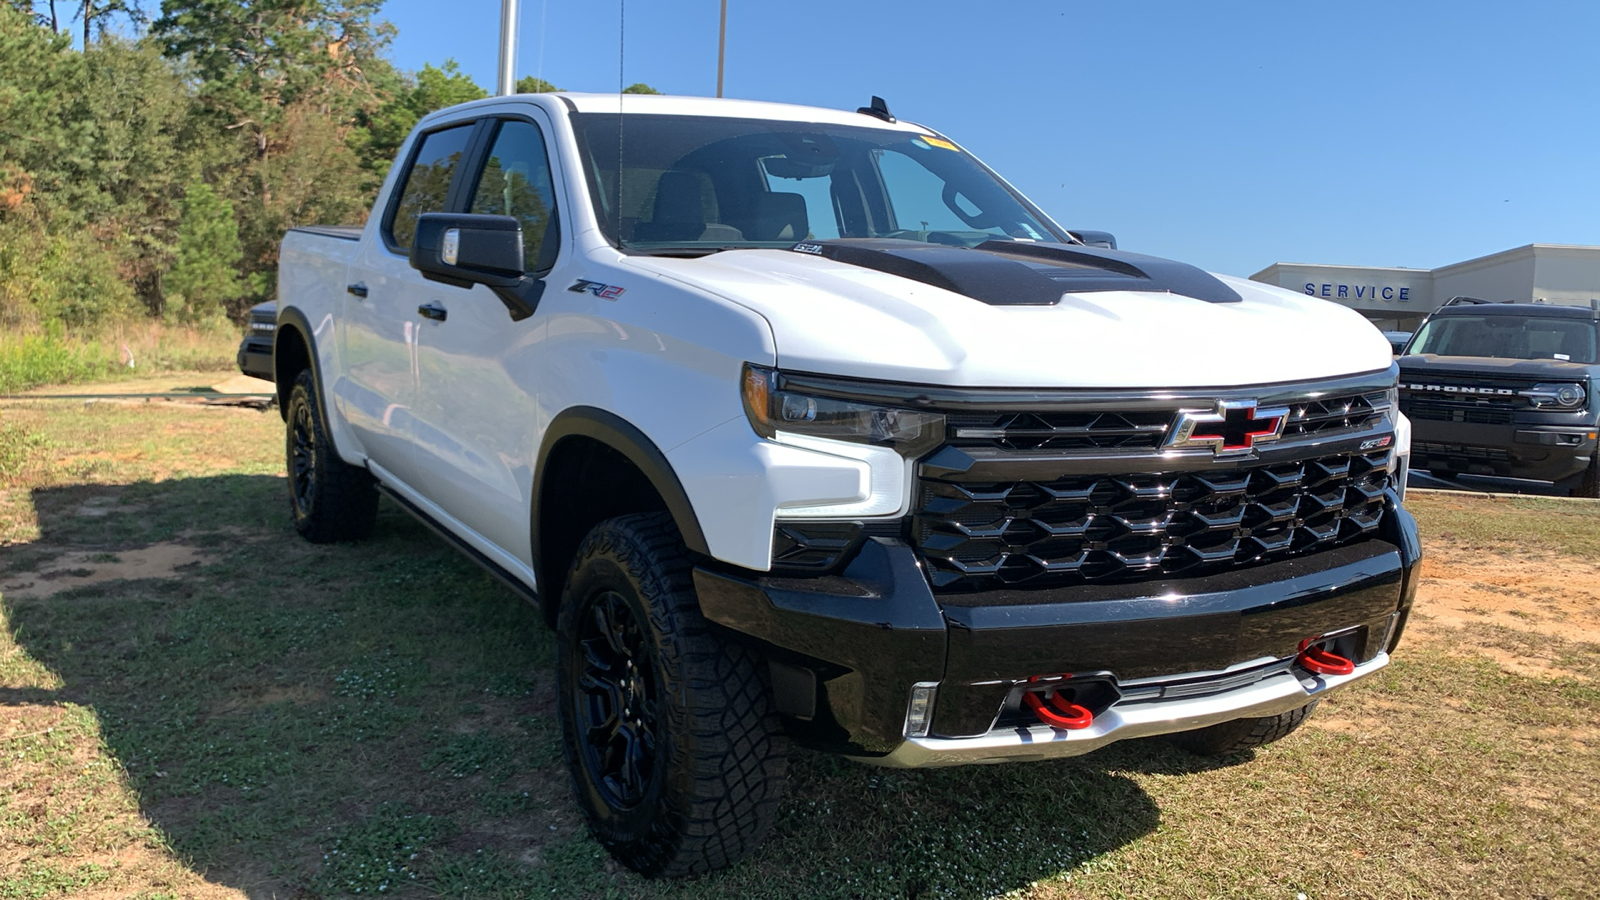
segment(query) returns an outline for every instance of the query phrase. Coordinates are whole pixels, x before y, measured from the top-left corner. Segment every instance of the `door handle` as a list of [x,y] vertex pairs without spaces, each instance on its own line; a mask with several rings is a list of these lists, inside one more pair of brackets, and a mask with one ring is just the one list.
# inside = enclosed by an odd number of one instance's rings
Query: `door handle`
[[418,307],[418,313],[426,318],[438,321],[445,321],[448,313],[447,309],[434,303],[428,303]]
[[368,289],[364,281],[347,285],[347,293],[361,299],[365,299],[368,295]]

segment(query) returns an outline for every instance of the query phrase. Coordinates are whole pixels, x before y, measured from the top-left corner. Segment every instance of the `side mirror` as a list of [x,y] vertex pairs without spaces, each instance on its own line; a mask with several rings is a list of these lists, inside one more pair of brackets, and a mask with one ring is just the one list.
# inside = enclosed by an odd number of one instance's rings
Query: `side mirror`
[[1114,235],[1108,232],[1077,229],[1070,229],[1069,233],[1087,246],[1109,249],[1117,249],[1117,243]]
[[420,215],[408,262],[427,279],[464,288],[480,283],[493,291],[506,306],[514,321],[532,316],[543,289],[543,281],[526,277],[521,223],[515,217],[477,214],[427,213]]

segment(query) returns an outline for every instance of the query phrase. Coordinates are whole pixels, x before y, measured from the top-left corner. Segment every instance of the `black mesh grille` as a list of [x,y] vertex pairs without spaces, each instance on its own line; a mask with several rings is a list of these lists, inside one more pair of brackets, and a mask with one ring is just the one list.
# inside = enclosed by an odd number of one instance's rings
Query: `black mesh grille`
[[1331,455],[1299,461],[1195,473],[1069,476],[1046,482],[977,483],[923,477],[912,526],[913,540],[937,589],[978,589],[1137,580],[1206,572],[1278,559],[1350,542],[1376,531],[1383,512],[1389,450],[1379,452]]
[[1498,462],[1508,462],[1512,459],[1509,451],[1499,448],[1421,441],[1412,444],[1413,453],[1419,457],[1457,457]]
[[1514,420],[1514,410],[1510,408],[1489,406],[1478,407],[1421,400],[1413,400],[1407,405],[1406,414],[1414,419],[1421,420],[1497,425],[1512,424]]

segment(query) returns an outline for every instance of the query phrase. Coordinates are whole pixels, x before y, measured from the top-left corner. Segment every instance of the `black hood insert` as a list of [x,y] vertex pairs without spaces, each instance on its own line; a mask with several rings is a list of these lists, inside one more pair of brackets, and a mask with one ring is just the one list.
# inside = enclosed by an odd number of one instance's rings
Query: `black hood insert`
[[797,243],[792,250],[887,273],[951,291],[995,306],[1045,306],[1057,304],[1064,292],[1083,293],[1110,291],[1166,292],[1214,303],[1240,302],[1243,298],[1214,276],[1187,264],[1125,251],[1066,244],[992,240],[971,248],[893,239],[836,239]]

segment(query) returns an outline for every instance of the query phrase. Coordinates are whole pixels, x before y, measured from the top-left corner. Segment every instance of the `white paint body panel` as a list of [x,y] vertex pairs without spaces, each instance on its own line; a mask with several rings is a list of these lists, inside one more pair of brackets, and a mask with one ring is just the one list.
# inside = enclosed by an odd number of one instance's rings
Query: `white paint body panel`
[[1245,299],[1239,303],[1213,303],[1168,293],[1103,292],[1067,295],[1054,307],[992,306],[955,293],[895,276],[806,254],[777,250],[740,250],[694,259],[634,258],[630,264],[720,293],[754,310],[773,324],[780,368],[894,381],[958,386],[1126,388],[1222,387],[1316,379],[1386,369],[1393,360],[1388,343],[1359,314],[1335,305],[1243,279],[1222,278]]
[[[809,372],[945,386],[1088,388],[1234,387],[1331,377],[1386,369],[1391,349],[1377,331],[1348,309],[1241,279],[1224,279],[1245,301],[1220,305],[1164,293],[1069,294],[1052,307],[998,307],[895,276],[782,250],[739,250],[691,260],[626,256],[609,245],[596,225],[564,101],[552,95],[525,95],[470,103],[424,117],[418,130],[505,111],[534,118],[546,131],[563,242],[535,317],[514,323],[491,292],[427,282],[378,238],[378,224],[397,176],[391,172],[359,244],[295,232],[286,237],[280,267],[280,306],[297,308],[312,322],[335,441],[343,459],[370,466],[382,481],[504,569],[536,588],[530,554],[534,469],[544,434],[562,412],[583,406],[609,412],[636,427],[664,454],[684,488],[714,558],[755,570],[769,569],[774,519],[784,516],[900,515],[913,485],[909,463],[875,448],[811,439],[761,440],[746,421],[738,393],[745,362]],[[863,124],[860,114],[741,101],[567,94],[579,111],[709,115]],[[624,288],[615,300],[567,290],[578,278]],[[450,310],[444,322],[422,319],[415,307],[430,301]],[[360,279],[370,287],[365,303],[344,293],[345,284]],[[927,134],[918,124],[869,124]]]

